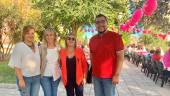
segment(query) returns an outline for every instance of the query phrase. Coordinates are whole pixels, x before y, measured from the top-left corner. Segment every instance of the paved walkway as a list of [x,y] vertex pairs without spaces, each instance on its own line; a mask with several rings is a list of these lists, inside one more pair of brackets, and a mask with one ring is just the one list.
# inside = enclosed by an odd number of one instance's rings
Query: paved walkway
[[[117,96],[170,96],[170,85],[166,84],[163,88],[161,87],[160,86],[160,82],[159,82],[156,84],[154,84],[154,83],[151,79],[146,77],[141,71],[140,73],[140,68],[138,68],[134,65],[129,63],[130,62],[125,61],[125,63],[123,67],[123,69],[120,80],[120,84],[116,87]],[[0,96],[19,96],[19,94],[18,92],[15,84],[0,84]],[[84,93],[85,95],[83,96],[94,96],[93,86],[91,84],[87,84],[85,87]],[[66,94],[62,83],[60,83],[59,90],[59,96],[66,96]],[[39,96],[43,96],[43,93],[41,89]]]

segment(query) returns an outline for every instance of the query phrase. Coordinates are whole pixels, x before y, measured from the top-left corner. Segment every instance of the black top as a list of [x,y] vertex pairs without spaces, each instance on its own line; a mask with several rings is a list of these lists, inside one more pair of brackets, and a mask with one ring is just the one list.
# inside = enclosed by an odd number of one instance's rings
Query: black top
[[74,83],[75,85],[76,81],[76,60],[75,56],[71,58],[66,57],[68,58],[66,59],[67,73],[67,83]]

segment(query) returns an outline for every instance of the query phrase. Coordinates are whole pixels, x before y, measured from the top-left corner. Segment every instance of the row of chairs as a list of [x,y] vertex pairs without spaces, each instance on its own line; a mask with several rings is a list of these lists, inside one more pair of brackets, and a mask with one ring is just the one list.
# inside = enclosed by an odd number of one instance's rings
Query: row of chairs
[[169,76],[170,78],[170,71],[169,71],[166,69],[164,69],[163,64],[162,62],[158,61],[154,61],[150,58],[152,57],[148,55],[148,56],[139,55],[135,53],[128,53],[130,54],[126,54],[125,57],[128,57],[126,58],[138,67],[140,64],[141,66],[141,72],[143,72],[146,76],[151,78],[152,79],[153,77],[153,80],[155,83],[156,84],[159,78],[161,81],[161,87],[163,87],[168,81]]

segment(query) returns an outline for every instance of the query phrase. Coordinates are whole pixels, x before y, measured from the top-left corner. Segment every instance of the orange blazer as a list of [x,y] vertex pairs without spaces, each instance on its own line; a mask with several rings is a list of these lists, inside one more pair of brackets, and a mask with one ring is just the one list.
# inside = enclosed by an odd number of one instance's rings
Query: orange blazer
[[[86,75],[88,67],[84,52],[83,51],[81,48],[76,48],[75,47],[74,52],[76,59],[76,81],[77,85],[80,85],[82,83],[84,76],[85,73]],[[62,79],[65,86],[66,86],[67,82],[67,71],[66,67],[67,69],[66,65],[67,51],[66,47],[65,49],[61,49],[60,52],[60,60],[62,75]]]

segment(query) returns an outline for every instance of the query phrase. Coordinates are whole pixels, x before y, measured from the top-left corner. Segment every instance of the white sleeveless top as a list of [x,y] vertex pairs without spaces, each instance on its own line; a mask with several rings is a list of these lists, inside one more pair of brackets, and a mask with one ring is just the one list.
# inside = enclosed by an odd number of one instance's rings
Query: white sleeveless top
[[47,62],[44,74],[44,76],[52,76],[54,79],[54,81],[58,79],[61,75],[61,72],[60,67],[58,63],[58,58],[59,56],[57,47],[51,49],[47,48],[47,57],[46,55]]

